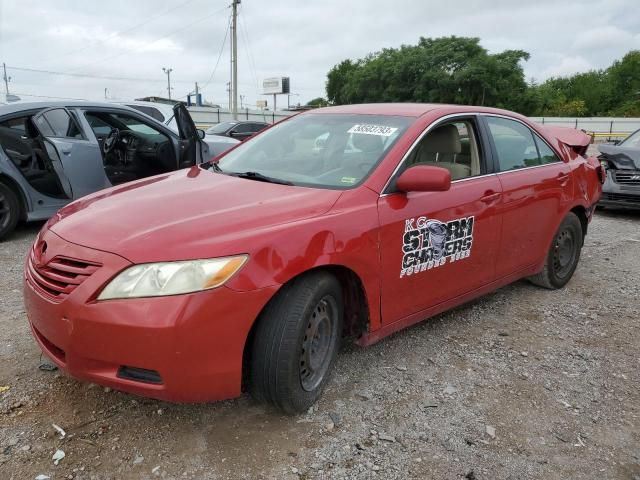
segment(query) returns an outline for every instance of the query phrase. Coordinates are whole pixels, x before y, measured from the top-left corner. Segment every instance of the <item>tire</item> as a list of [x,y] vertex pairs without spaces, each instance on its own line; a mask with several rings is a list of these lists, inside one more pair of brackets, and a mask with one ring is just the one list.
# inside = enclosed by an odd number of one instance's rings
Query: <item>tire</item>
[[340,345],[343,316],[343,299],[341,285],[334,276],[326,272],[314,272],[299,277],[283,287],[267,306],[260,317],[253,339],[250,369],[249,389],[253,397],[259,401],[269,403],[289,415],[304,412],[316,402],[327,383]]
[[1,240],[14,230],[20,217],[20,203],[18,198],[14,191],[4,183],[0,182],[0,240]]
[[578,264],[584,239],[581,222],[577,216],[573,213],[569,212],[562,222],[555,235],[550,248],[547,254],[543,270],[539,273],[528,278],[534,284],[549,289],[559,289],[565,286],[569,281],[573,275]]

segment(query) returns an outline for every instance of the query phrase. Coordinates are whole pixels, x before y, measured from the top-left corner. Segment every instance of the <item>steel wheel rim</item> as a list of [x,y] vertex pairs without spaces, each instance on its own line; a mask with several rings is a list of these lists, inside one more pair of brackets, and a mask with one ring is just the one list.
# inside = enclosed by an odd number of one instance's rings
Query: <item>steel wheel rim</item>
[[333,297],[325,296],[317,304],[309,317],[303,340],[299,364],[299,371],[302,388],[306,391],[313,391],[318,387],[324,378],[331,362],[332,354],[336,339],[337,311],[337,306]]
[[4,194],[0,193],[0,228],[5,228],[9,223],[11,218],[11,214],[9,204]]
[[555,275],[560,278],[563,278],[567,276],[574,264],[577,250],[577,244],[575,236],[571,229],[564,229],[558,233],[554,242],[553,267]]

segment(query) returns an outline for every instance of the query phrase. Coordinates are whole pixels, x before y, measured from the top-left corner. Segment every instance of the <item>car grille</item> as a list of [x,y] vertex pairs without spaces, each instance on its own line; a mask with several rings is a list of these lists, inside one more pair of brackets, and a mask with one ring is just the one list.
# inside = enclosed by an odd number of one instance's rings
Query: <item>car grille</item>
[[636,195],[625,194],[611,193],[603,193],[601,197],[605,200],[620,201],[627,202],[636,203],[640,204],[640,194]]
[[99,264],[60,256],[56,256],[43,266],[37,263],[35,256],[35,249],[32,249],[29,255],[27,271],[27,278],[32,285],[50,299],[54,301],[60,302],[78,287],[81,283],[98,270],[102,266]]
[[633,185],[640,186],[640,171],[634,171],[614,170],[614,178],[617,183],[627,185]]

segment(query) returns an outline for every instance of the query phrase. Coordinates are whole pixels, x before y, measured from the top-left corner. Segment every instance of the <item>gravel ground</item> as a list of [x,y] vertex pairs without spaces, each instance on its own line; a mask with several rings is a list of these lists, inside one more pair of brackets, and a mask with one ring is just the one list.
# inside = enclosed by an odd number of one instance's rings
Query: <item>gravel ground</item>
[[[40,473],[56,479],[143,479],[328,478],[543,479],[640,479],[640,328],[640,213],[603,211],[596,213],[575,277],[563,291],[546,291],[522,281],[365,348],[344,346],[331,383],[317,407],[297,418],[282,416],[245,396],[237,400],[205,405],[176,405],[145,399],[78,382],[57,372],[39,370],[41,355],[29,332],[21,298],[22,260],[40,225],[24,226],[0,246],[0,448],[0,479],[35,479]],[[52,457],[58,449],[67,455],[55,467]],[[62,439],[51,424],[67,430]]]

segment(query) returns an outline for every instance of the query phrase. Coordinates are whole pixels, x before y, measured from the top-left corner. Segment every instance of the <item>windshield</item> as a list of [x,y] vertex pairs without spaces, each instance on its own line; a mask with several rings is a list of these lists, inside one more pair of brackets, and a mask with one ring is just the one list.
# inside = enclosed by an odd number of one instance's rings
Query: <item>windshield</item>
[[239,146],[221,158],[219,165],[225,173],[236,174],[251,172],[296,185],[346,189],[360,184],[371,172],[412,122],[412,118],[396,116],[336,114],[305,114],[286,120],[263,132],[249,142]]
[[620,145],[624,145],[625,147],[634,148],[640,148],[640,130],[638,130],[625,139],[624,141],[620,143]]
[[206,133],[211,134],[215,134],[224,133],[236,124],[236,122],[225,122],[218,124],[211,127],[206,130]]

